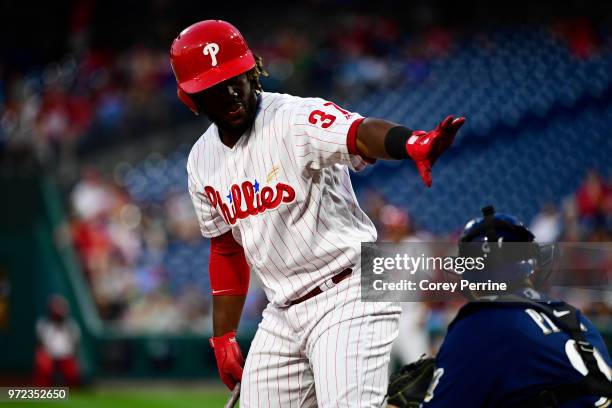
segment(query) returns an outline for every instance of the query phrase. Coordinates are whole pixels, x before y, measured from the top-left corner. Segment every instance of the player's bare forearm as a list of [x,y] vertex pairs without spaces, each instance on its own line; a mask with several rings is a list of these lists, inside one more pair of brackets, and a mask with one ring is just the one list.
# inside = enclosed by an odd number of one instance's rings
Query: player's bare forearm
[[[430,187],[432,183],[431,168],[441,154],[451,146],[458,130],[465,123],[465,118],[448,116],[432,130],[428,132],[420,130],[414,131],[406,127],[380,119],[370,118],[365,119],[358,125],[354,148],[363,158],[380,159],[390,159],[403,160],[409,158],[413,160],[421,177],[426,185]],[[351,148],[349,144],[349,152]]]
[[382,119],[372,118],[366,118],[359,126],[357,130],[357,148],[361,154],[370,158],[381,159],[393,159],[386,150],[385,145],[385,139],[389,130],[399,125]]
[[231,296],[213,296],[213,330],[214,336],[220,336],[228,332],[237,330],[246,297],[241,295],[233,295]]
[[374,118],[367,118],[362,121],[357,130],[356,147],[361,155],[375,159],[402,159],[415,155],[410,151],[411,145],[405,145],[410,135],[415,135],[423,139],[424,143],[414,141],[416,145],[432,145],[428,150],[426,146],[421,155],[430,155],[433,163],[441,153],[452,144],[456,133],[466,120],[462,117],[455,118],[449,115],[433,130],[429,132],[421,131],[414,132],[408,128],[386,120]]

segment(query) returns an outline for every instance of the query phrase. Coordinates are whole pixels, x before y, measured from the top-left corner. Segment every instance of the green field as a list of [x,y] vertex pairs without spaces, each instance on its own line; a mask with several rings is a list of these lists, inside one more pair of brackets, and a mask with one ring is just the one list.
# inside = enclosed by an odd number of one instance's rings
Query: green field
[[68,400],[51,402],[32,402],[0,403],[0,408],[8,407],[25,408],[39,408],[43,407],[56,408],[185,408],[214,408],[223,407],[229,395],[229,391],[224,391],[223,389],[202,391],[191,388],[184,390],[180,388],[158,388],[152,384],[150,389],[139,387],[135,389],[129,389],[122,387],[118,389],[107,388],[84,391],[71,391]]

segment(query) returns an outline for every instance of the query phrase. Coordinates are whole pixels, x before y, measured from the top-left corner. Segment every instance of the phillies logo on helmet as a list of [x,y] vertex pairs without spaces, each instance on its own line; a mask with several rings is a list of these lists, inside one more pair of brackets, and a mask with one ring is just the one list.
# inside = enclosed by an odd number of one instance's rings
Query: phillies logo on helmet
[[205,55],[209,55],[211,59],[211,63],[212,67],[217,65],[217,61],[216,56],[218,54],[219,50],[219,45],[216,43],[210,43],[203,47],[203,54]]
[[231,207],[226,204],[222,199],[221,193],[211,186],[205,186],[204,191],[212,206],[219,209],[224,219],[228,225],[234,225],[237,220],[263,213],[269,210],[275,209],[283,203],[287,204],[293,202],[296,198],[296,193],[293,187],[287,184],[279,182],[275,187],[265,186],[260,191],[259,184],[256,179],[254,184],[248,180],[239,185],[234,183],[230,188],[230,192],[228,196]]

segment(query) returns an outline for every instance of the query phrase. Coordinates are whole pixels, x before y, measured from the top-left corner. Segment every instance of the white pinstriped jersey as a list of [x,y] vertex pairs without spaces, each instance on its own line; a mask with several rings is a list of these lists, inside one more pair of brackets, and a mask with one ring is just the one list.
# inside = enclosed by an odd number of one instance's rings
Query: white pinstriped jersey
[[248,265],[257,273],[271,304],[284,305],[308,292],[343,270],[359,262],[360,243],[376,241],[375,227],[359,206],[352,188],[348,168],[360,170],[367,164],[358,156],[349,154],[346,140],[352,123],[362,116],[345,111],[334,104],[318,98],[301,98],[290,95],[262,92],[254,125],[230,148],[221,142],[216,125],[212,124],[192,148],[187,165],[190,192],[203,236],[210,238],[230,231],[244,249]]

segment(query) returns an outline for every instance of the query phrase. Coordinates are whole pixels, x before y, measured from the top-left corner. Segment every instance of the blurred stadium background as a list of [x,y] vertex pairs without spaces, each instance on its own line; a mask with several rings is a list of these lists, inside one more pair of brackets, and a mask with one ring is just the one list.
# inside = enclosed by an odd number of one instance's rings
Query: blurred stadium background
[[[0,63],[0,385],[30,385],[41,330],[35,330],[52,294],[65,296],[81,338],[77,354],[83,386],[65,406],[197,407],[221,405],[225,397],[207,341],[211,331],[207,241],[201,238],[186,188],[186,154],[208,124],[180,105],[168,59],[169,44],[181,29],[198,20],[222,17],[237,26],[264,61],[270,76],[262,82],[266,90],[325,97],[366,116],[379,116],[425,130],[448,114],[463,114],[469,119],[453,149],[435,166],[433,187],[426,191],[410,164],[385,162],[352,177],[360,201],[375,222],[382,240],[451,240],[480,207],[489,203],[528,222],[540,241],[609,242],[612,238],[612,5],[601,2],[524,2],[446,1],[374,2],[349,0],[293,2],[291,6],[275,1],[216,4],[159,0],[149,2],[85,1],[36,2],[2,1]],[[426,302],[406,307],[410,319],[399,339],[421,338],[412,350],[435,350],[456,307]],[[266,301],[261,290],[251,288],[238,338],[246,349]],[[612,303],[574,298],[612,342]],[[399,347],[396,358],[407,359],[405,348]]]

